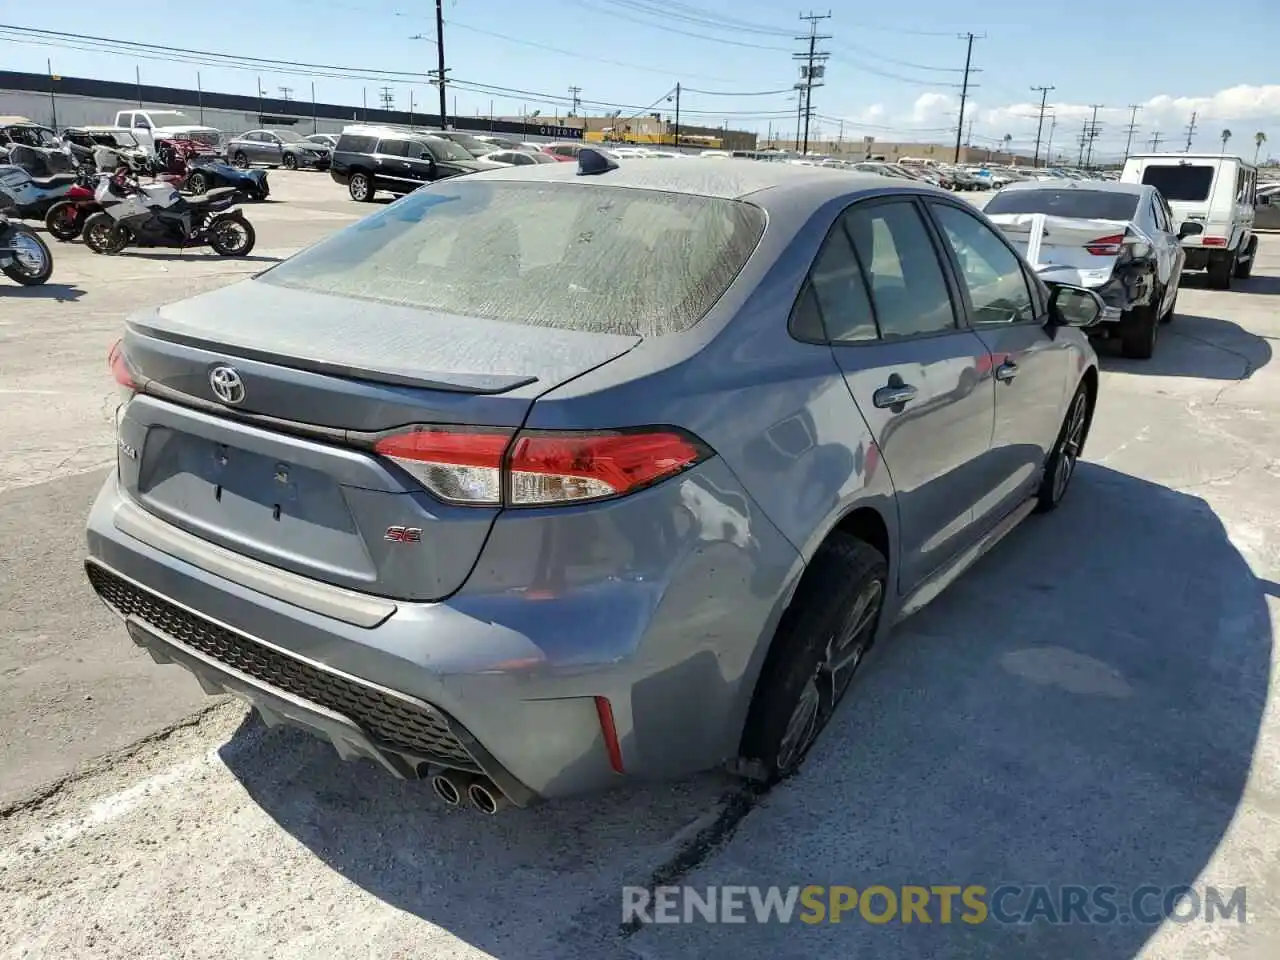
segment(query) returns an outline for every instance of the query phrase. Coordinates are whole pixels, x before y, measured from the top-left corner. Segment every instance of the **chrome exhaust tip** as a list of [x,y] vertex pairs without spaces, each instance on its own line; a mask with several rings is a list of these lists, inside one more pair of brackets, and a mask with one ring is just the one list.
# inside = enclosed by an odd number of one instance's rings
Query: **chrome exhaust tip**
[[435,774],[431,781],[432,788],[437,797],[447,805],[453,807],[459,806],[467,792],[469,779],[465,775],[448,772]]
[[510,804],[510,800],[491,781],[486,778],[473,781],[467,789],[467,796],[472,806],[480,812],[490,816],[495,815]]

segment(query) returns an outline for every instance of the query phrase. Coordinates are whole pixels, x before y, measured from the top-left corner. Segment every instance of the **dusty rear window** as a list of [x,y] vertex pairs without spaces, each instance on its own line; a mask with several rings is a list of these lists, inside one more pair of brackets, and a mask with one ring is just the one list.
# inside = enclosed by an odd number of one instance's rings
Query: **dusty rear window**
[[1027,189],[1003,191],[991,198],[984,208],[986,214],[1028,214],[1039,213],[1068,218],[1124,221],[1134,219],[1139,197],[1135,194],[1113,191],[1070,189]]
[[456,180],[427,186],[259,276],[262,282],[317,292],[541,326],[653,337],[688,329],[707,312],[746,263],[764,230],[764,214],[759,208],[736,200],[587,184]]

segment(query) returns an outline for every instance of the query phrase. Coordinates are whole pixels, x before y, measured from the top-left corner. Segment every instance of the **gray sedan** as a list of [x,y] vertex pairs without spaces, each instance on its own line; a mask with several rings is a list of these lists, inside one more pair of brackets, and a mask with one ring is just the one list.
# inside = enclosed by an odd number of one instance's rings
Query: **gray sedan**
[[870,646],[950,583],[1033,511],[1051,511],[1065,495],[1088,434],[1098,390],[1097,360],[1081,329],[1097,321],[1102,303],[1090,290],[1043,284],[1000,232],[970,206],[926,184],[780,164],[621,164],[587,148],[574,163],[506,167],[433,183],[251,279],[131,317],[111,364],[126,399],[117,417],[120,456],[88,519],[88,579],[142,647],[195,673],[207,690],[244,696],[272,721],[299,725],[401,777],[429,778],[442,801],[485,811],[607,787],[625,777],[670,777],[720,764],[769,782],[795,771],[843,696]]
[[256,130],[247,132],[228,141],[225,149],[228,159],[236,166],[246,168],[255,163],[290,169],[309,167],[317,169],[328,169],[333,151],[327,145],[310,141],[293,131],[285,130]]

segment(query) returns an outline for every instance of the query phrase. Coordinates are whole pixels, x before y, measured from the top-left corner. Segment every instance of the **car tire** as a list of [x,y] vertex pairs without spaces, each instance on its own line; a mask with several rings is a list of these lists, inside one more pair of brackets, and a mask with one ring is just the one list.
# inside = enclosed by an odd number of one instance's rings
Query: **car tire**
[[209,188],[209,183],[206,174],[199,172],[195,172],[187,179],[187,189],[194,195],[200,196],[205,194]]
[[298,170],[298,162],[296,157],[291,153],[286,153],[282,159],[282,164],[285,170]]
[[1158,312],[1161,297],[1154,295],[1150,304],[1132,309],[1122,322],[1121,341],[1121,349],[1123,356],[1129,359],[1149,359],[1154,355],[1160,323]]
[[1064,497],[1075,474],[1078,461],[1087,439],[1091,417],[1091,395],[1086,383],[1081,383],[1068,406],[1062,426],[1046,464],[1041,483],[1036,495],[1036,512],[1045,513],[1054,510]]
[[1248,279],[1251,275],[1254,262],[1256,258],[1257,244],[1257,238],[1256,236],[1251,239],[1249,246],[1247,259],[1243,260],[1237,259],[1234,266],[1233,275],[1235,279]]
[[1161,318],[1161,323],[1166,324],[1170,323],[1175,319],[1178,295],[1180,291],[1180,286],[1175,292],[1169,307]]
[[372,178],[362,172],[355,172],[350,175],[348,184],[349,194],[353,200],[360,202],[373,202],[376,191]]
[[242,151],[237,151],[232,158],[233,165],[240,169],[248,169],[250,165],[247,155]]
[[871,545],[848,534],[834,532],[819,549],[782,618],[760,674],[741,740],[742,770],[770,785],[795,772],[834,712],[874,640],[887,591],[888,565],[884,556]]
[[1228,256],[1224,255],[1210,260],[1207,271],[1208,284],[1212,289],[1223,290],[1229,290],[1236,267],[1237,261],[1234,255]]

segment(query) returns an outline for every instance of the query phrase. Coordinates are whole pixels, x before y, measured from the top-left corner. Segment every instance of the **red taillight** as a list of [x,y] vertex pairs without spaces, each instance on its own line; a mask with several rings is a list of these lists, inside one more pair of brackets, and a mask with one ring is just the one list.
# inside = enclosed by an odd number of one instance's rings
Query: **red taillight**
[[1201,246],[1222,247],[1227,246],[1227,238],[1221,237],[1204,236],[1201,240]]
[[123,340],[118,340],[110,349],[108,359],[110,369],[115,380],[119,386],[130,391],[136,391],[138,387],[128,363],[122,348]]
[[631,493],[678,473],[706,458],[710,452],[695,439],[671,427],[618,431],[524,431],[513,437],[513,431],[498,429],[423,426],[383,438],[375,443],[374,451],[398,463],[437,497],[456,504],[528,507],[601,500]]
[[1116,234],[1095,239],[1085,244],[1085,248],[1092,256],[1115,256],[1120,254],[1125,238],[1125,234]]
[[418,427],[378,440],[374,447],[376,452],[396,462],[435,495],[448,502],[472,505],[499,505],[502,501],[502,460],[512,437],[512,431],[481,429]]

